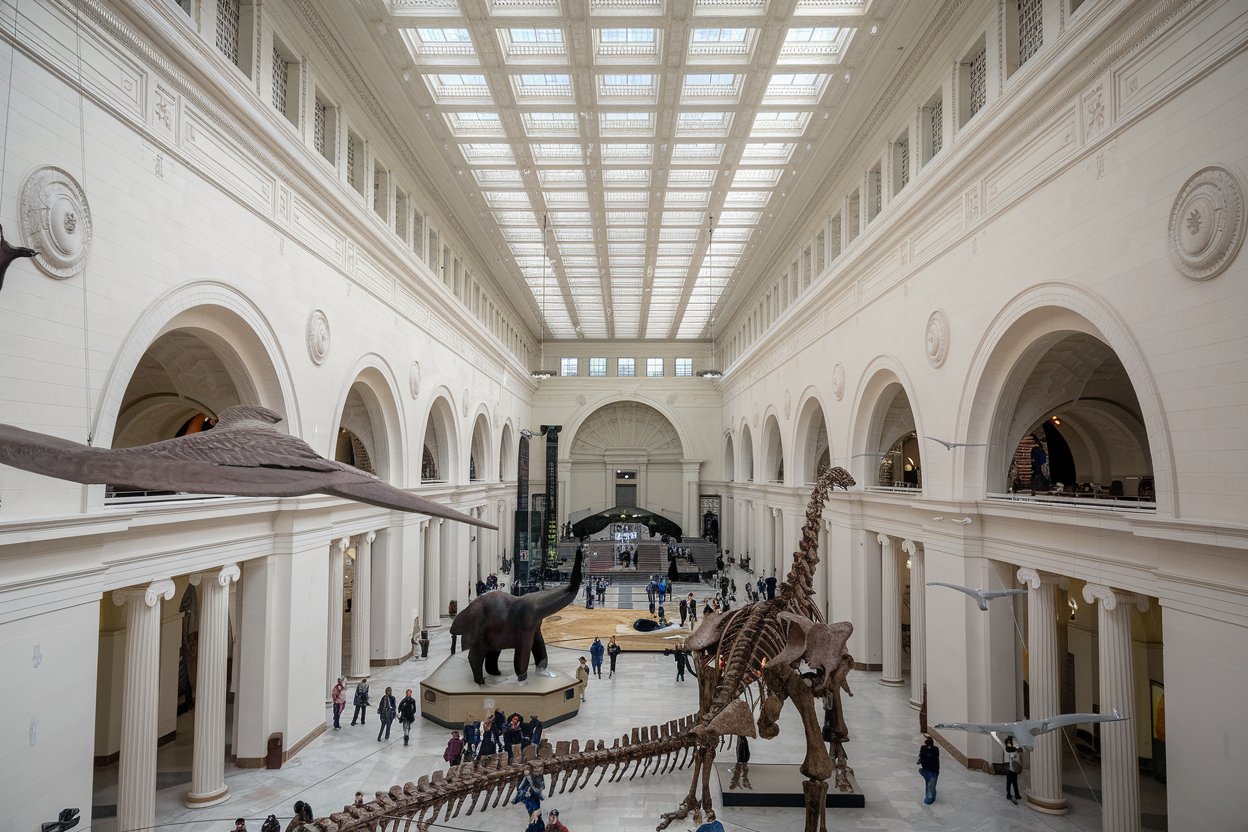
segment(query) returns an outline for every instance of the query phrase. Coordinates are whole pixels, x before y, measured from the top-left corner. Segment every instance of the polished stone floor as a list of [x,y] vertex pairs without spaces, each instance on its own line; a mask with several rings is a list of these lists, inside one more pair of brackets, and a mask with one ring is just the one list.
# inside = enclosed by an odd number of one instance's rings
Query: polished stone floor
[[[857,696],[846,700],[847,719],[853,736],[849,756],[867,800],[865,809],[829,811],[829,829],[847,830],[1100,830],[1100,816],[1091,791],[1099,786],[1099,773],[1085,763],[1082,771],[1069,759],[1065,770],[1072,811],[1064,816],[1047,816],[1004,800],[1004,778],[967,771],[946,758],[935,805],[922,804],[922,783],[914,764],[918,739],[916,712],[907,705],[907,688],[880,687],[875,673],[855,673],[849,678]],[[285,822],[296,799],[309,801],[318,817],[343,806],[358,788],[366,794],[417,778],[438,768],[449,732],[421,719],[416,723],[411,747],[403,747],[397,724],[389,742],[377,742],[376,714],[371,714],[367,725],[324,733],[279,771],[226,768],[231,797],[226,803],[196,811],[185,808],[181,801],[189,786],[191,715],[180,721],[178,741],[161,748],[157,803],[157,825],[172,830],[226,832],[238,816],[248,817],[251,832],[258,832],[260,821],[272,812]],[[658,722],[692,712],[696,704],[696,681],[676,682],[674,661],[659,654],[623,654],[615,679],[592,680],[579,716],[547,731],[550,740],[622,736],[633,725]],[[653,830],[661,813],[673,809],[688,788],[687,771],[550,797],[546,808],[558,808],[570,830]],[[795,832],[804,826],[801,809],[730,810],[720,814],[728,831]],[[434,631],[429,661],[376,670],[371,689],[416,687],[419,680],[450,655],[446,627]],[[791,762],[802,756],[800,723],[789,708],[785,710],[778,739],[752,743],[754,762]],[[453,819],[440,828],[464,830],[523,830],[522,809],[513,806]],[[116,765],[97,770],[95,830],[114,832],[115,823],[109,812],[115,800]],[[551,650],[551,669],[571,674],[581,653],[556,647]],[[1145,781],[1145,809],[1164,809],[1164,795]],[[671,830],[691,829],[694,824],[677,822]]]

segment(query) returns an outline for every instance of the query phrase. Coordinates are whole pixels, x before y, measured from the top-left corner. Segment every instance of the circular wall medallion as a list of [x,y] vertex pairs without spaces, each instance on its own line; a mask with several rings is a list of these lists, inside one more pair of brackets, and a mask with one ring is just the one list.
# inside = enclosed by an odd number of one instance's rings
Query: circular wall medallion
[[1168,246],[1172,262],[1183,275],[1194,280],[1206,280],[1221,274],[1233,261],[1243,241],[1245,229],[1245,218],[1243,188],[1237,175],[1227,168],[1220,166],[1208,166],[1197,171],[1181,188],[1172,207],[1169,223]]
[[415,399],[419,396],[421,380],[421,368],[418,361],[412,361],[409,371],[409,391],[412,398]]
[[833,394],[838,401],[843,398],[845,386],[845,373],[842,363],[837,363],[834,367],[832,373]]
[[90,211],[84,192],[76,180],[65,170],[51,165],[34,170],[23,183],[20,199],[20,214],[26,244],[40,253],[34,259],[39,268],[47,274],[58,279],[68,278],[83,270],[92,243],[93,227]]
[[318,309],[310,315],[307,327],[307,344],[310,357],[313,362],[318,365],[323,364],[327,357],[330,347],[330,330],[327,318],[324,312]]
[[941,309],[931,314],[927,323],[925,339],[925,350],[929,361],[934,367],[938,368],[942,366],[947,357],[949,342],[949,327],[947,318]]

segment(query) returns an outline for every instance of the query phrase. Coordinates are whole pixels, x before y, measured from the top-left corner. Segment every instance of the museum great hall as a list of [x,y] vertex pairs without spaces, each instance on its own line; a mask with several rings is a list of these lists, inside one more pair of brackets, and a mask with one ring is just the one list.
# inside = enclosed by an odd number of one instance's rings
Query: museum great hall
[[[790,570],[814,481],[831,465],[849,470],[857,484],[830,497],[819,518],[815,600],[825,619],[853,623],[849,754],[867,805],[829,812],[830,829],[1243,830],[1248,680],[1248,220],[1248,4],[1240,0],[0,0],[3,113],[0,212],[5,242],[39,252],[12,260],[0,286],[1,423],[99,449],[127,449],[198,433],[235,405],[261,405],[314,451],[476,519],[482,526],[320,494],[292,497],[199,494],[129,482],[81,484],[0,465],[0,666],[11,676],[0,726],[0,832],[32,832],[70,806],[99,832],[225,830],[235,817],[288,819],[300,795],[321,815],[442,768],[443,727],[417,719],[415,751],[332,728],[326,701],[336,678],[413,688],[433,666],[412,658],[419,629],[429,630],[434,661],[453,661],[448,626],[484,576],[518,577],[517,510],[549,504],[560,527],[622,505],[654,512],[726,559],[734,584]],[[670,657],[626,652],[618,679],[592,681],[578,715],[549,729],[563,739],[613,736],[696,708],[696,687],[672,689]],[[944,754],[941,800],[926,808],[913,760],[926,725],[1116,711],[1129,719],[1044,733],[1026,757],[1021,805],[1000,801],[1002,748],[986,734],[930,728]],[[557,797],[571,829],[651,830],[689,786],[681,771]],[[799,830],[800,810],[724,812],[727,830]],[[801,723],[790,721],[775,742],[753,742],[756,762],[801,763]],[[430,828],[521,829],[516,808],[445,820]],[[628,609],[632,577],[594,560],[586,574],[612,576],[611,604]],[[571,675],[578,651],[554,644],[550,667]],[[933,583],[1013,593],[985,602]],[[545,425],[563,426],[547,465]]]

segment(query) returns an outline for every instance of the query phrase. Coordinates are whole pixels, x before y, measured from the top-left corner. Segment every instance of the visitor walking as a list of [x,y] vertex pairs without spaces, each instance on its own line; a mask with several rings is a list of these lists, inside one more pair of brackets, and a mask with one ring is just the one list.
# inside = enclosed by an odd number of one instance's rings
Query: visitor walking
[[503,732],[503,741],[510,762],[519,749],[522,749],[524,744],[524,730],[522,724],[522,717],[517,713],[512,713],[508,719]]
[[332,690],[331,696],[333,711],[333,726],[334,730],[341,730],[340,720],[341,714],[344,709],[346,704],[345,691],[345,683],[343,678],[339,677]]
[[687,598],[689,616],[691,625],[696,624],[698,619],[697,604],[693,592],[689,592]]
[[540,810],[545,784],[540,762],[536,765],[526,764],[524,769],[525,773],[518,787],[511,804],[522,803],[527,811],[530,822],[542,819]]
[[492,756],[498,753],[499,735],[491,717],[487,717],[481,722],[480,737],[480,743],[478,751],[478,757]]
[[760,597],[761,598],[766,596],[766,581],[760,572],[757,579],[757,591]]
[[559,811],[555,809],[550,811],[545,828],[545,832],[569,832],[568,828],[559,819]]
[[917,762],[925,782],[925,791],[924,804],[933,804],[936,797],[936,789],[940,766],[939,757],[939,750],[936,746],[932,737],[928,735],[920,748]]
[[398,703],[398,717],[402,731],[405,746],[409,744],[411,727],[414,722],[416,716],[417,704],[414,698],[412,689],[407,689],[404,698]]
[[773,600],[775,599],[777,584],[777,579],[774,573],[766,579],[766,588],[768,600]]
[[706,822],[697,827],[696,832],[725,832],[722,822],[718,821],[715,813],[713,809],[708,809],[706,815]]
[[604,646],[598,637],[595,638],[589,649],[591,657],[592,672],[597,678],[601,679],[601,671],[605,650]]
[[607,652],[609,659],[609,678],[613,678],[616,668],[617,657],[622,651],[615,636],[611,636],[607,648]]
[[580,701],[586,701],[585,693],[590,676],[590,669],[586,662],[585,656],[581,656],[576,671],[576,677],[582,686],[581,691]]
[[540,748],[542,738],[542,734],[544,727],[542,721],[538,718],[536,714],[531,714],[529,723],[525,727],[526,736],[531,744]]
[[649,606],[649,611],[652,616],[656,613],[656,601],[658,590],[658,584],[654,576],[652,575],[647,585],[646,590]]
[[474,714],[470,712],[465,714],[462,736],[464,743],[464,750],[466,754],[470,754],[474,758],[477,756],[480,744],[480,726]]
[[688,617],[688,599],[681,599],[679,604],[680,626],[684,628]]
[[297,832],[302,829],[305,824],[310,824],[314,822],[314,814],[309,804],[302,800],[297,800],[294,805],[293,809],[294,813],[289,823],[287,824],[285,832]]
[[396,716],[397,710],[397,703],[390,687],[386,687],[384,694],[381,698],[377,710],[381,724],[377,740],[380,742],[384,732],[385,739],[389,739],[391,726]]
[[586,582],[584,593],[585,595],[585,609],[593,609],[594,603],[594,589],[592,580]]
[[752,789],[749,779],[748,765],[750,758],[750,751],[746,736],[742,735],[737,738],[736,759],[736,764],[733,769],[733,775],[730,785],[730,790],[739,788]]
[[1021,750],[1014,743],[1013,736],[1007,736],[1004,741],[1004,748],[1006,768],[1006,798],[1016,803],[1021,796],[1019,792],[1018,781],[1022,769]]
[[444,750],[443,759],[450,766],[459,766],[463,748],[463,743],[458,730],[453,730],[452,735]]
[[661,606],[665,602],[666,598],[668,584],[665,576],[659,576],[657,587],[658,591],[658,602]]
[[685,673],[687,669],[696,679],[698,674],[692,669],[691,651],[685,649],[683,640],[677,642],[675,647],[662,651],[667,655],[673,655],[677,670],[676,681],[685,681]]
[[366,714],[369,703],[369,692],[368,677],[363,677],[356,687],[353,700],[354,706],[354,711],[351,726],[356,725],[357,720],[362,724],[366,724]]

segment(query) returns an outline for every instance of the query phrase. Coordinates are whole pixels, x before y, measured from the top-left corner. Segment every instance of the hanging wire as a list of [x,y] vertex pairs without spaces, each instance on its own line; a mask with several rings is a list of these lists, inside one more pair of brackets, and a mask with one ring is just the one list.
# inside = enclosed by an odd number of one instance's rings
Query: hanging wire
[[18,39],[18,19],[20,12],[20,0],[15,0],[12,30],[13,41],[10,47],[10,56],[8,72],[8,85],[6,90],[5,109],[4,144],[3,158],[0,162],[0,206],[2,206],[7,178],[7,160],[9,153],[9,130],[13,115],[11,104],[12,90],[14,83],[14,63]]
[[[76,58],[76,78],[78,90],[79,137],[80,141],[80,166],[79,173],[80,185],[85,194],[87,190],[86,138],[85,123],[85,89],[83,83],[82,57],[81,14],[81,0],[74,0],[75,48]],[[93,445],[94,414],[94,405],[91,391],[89,317],[88,312],[87,265],[84,259],[81,275],[82,312],[83,366],[84,373],[83,383],[85,414],[87,421],[87,446]]]

